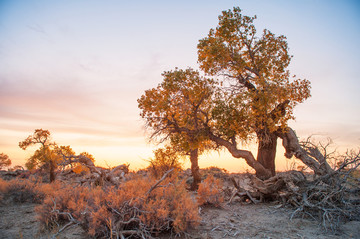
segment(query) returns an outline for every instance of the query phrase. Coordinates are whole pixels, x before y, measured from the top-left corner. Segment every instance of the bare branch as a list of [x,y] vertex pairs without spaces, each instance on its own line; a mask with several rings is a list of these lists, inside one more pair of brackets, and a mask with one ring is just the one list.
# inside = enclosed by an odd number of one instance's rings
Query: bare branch
[[162,178],[155,183],[147,192],[147,193],[144,195],[149,196],[152,191],[164,180],[165,180],[165,178],[175,169],[173,168],[169,170],[162,176]]

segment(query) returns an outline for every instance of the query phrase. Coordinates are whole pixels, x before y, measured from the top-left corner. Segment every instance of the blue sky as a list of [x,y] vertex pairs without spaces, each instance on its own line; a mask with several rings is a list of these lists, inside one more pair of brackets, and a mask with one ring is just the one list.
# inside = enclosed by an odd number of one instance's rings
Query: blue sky
[[[360,71],[360,4],[356,1],[339,0],[276,1],[258,0],[226,1],[90,1],[0,0],[0,152],[8,154],[15,164],[23,164],[32,151],[22,151],[17,145],[37,128],[50,129],[56,142],[62,145],[71,145],[77,153],[84,151],[94,154],[98,163],[114,165],[129,162],[135,168],[146,166],[144,159],[151,157],[155,146],[147,144],[144,122],[140,119],[136,101],[144,91],[157,85],[162,80],[161,72],[175,68],[198,67],[196,46],[199,39],[205,37],[210,29],[216,27],[220,12],[239,5],[245,15],[257,15],[256,25],[259,33],[264,28],[287,37],[293,59],[290,67],[291,73],[312,82],[312,97],[295,110],[296,121],[289,124],[297,131],[299,137],[304,138],[311,134],[319,134],[324,137],[332,137],[338,148],[357,148],[360,141],[359,79]],[[240,160],[222,153],[204,156],[200,162],[201,166],[215,165],[241,169]]]

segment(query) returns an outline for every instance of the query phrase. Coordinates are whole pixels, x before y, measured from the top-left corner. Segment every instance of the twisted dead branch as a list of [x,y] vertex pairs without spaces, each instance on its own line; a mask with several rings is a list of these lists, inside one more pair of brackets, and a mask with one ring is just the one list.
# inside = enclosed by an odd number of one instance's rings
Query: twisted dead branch
[[174,169],[173,167],[172,169],[171,169],[166,172],[165,173],[162,177],[161,179],[160,179],[147,191],[146,196],[149,196],[152,191],[166,178]]
[[[71,213],[67,212],[60,212],[57,208],[56,202],[53,198],[52,200],[54,205],[52,210],[51,213],[58,215],[63,215],[67,216],[67,218],[69,222],[59,229],[52,237],[52,239],[58,238],[56,237],[63,231],[70,226],[75,225],[79,225],[82,223],[74,218]],[[55,219],[51,222],[57,224],[58,228],[60,226]]]
[[88,168],[91,174],[91,175],[84,180],[84,183],[91,183],[95,185],[101,185],[108,184],[112,185],[117,186],[125,179],[125,175],[129,172],[129,165],[124,164],[117,166],[111,170],[95,166],[95,165],[91,159],[83,155],[71,155],[67,156],[60,151],[58,152],[63,158],[63,162],[59,165],[64,167],[71,164],[75,163],[79,163],[84,166]]

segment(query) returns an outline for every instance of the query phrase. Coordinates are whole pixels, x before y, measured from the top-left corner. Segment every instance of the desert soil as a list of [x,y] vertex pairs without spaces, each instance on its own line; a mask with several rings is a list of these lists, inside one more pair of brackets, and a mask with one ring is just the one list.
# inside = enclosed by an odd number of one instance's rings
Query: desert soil
[[[293,211],[287,208],[278,208],[276,204],[251,204],[245,205],[235,202],[230,205],[227,205],[220,209],[208,207],[202,208],[200,211],[202,218],[201,223],[198,228],[191,231],[185,238],[205,239],[226,238],[254,238],[275,239],[279,238],[300,239],[310,238],[327,239],[331,239],[360,238],[360,222],[347,222],[336,235],[330,232],[325,232],[316,221],[298,218],[290,220],[291,215]],[[21,204],[4,205],[0,206],[0,239],[25,238],[51,238],[57,232],[41,232],[40,225],[36,220],[36,214],[34,210],[36,204],[25,203]],[[63,231],[54,238],[65,239],[81,239],[88,238],[82,229],[77,226],[72,226]]]

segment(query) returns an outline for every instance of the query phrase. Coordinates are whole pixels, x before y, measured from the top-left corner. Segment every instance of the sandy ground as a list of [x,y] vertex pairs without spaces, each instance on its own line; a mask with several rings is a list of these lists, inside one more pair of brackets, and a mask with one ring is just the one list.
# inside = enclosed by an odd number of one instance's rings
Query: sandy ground
[[[41,231],[40,223],[36,219],[35,206],[38,204],[28,203],[20,204],[0,206],[0,239],[37,239],[41,239],[52,238],[55,233]],[[53,238],[64,239],[83,239],[88,238],[80,227],[72,227],[62,233],[58,236]]]
[[321,229],[317,222],[305,219],[295,219],[289,220],[293,211],[286,208],[277,208],[277,206],[273,204],[260,204],[256,205],[252,204],[247,205],[231,204],[222,209],[204,209],[202,213],[203,220],[198,230],[202,231],[201,238],[262,238],[267,239],[274,238],[289,238],[293,239],[312,238],[326,239],[347,238],[360,238],[360,223],[357,224],[359,230],[355,234],[353,230],[346,233],[341,231],[334,235]]
[[[244,205],[235,202],[230,205],[227,205],[220,209],[207,207],[201,209],[202,222],[198,228],[189,232],[185,238],[207,239],[224,238],[254,238],[275,239],[279,238],[300,239],[310,238],[327,239],[331,239],[360,238],[360,222],[349,222],[343,226],[341,231],[336,234],[332,234],[321,229],[316,221],[305,219],[289,219],[293,210],[285,208],[277,208],[275,204],[270,204]],[[0,239],[25,238],[51,238],[55,234],[50,232],[45,233],[40,231],[40,226],[36,219],[36,214],[34,210],[36,204],[25,203],[0,206]],[[74,226],[66,229],[55,238],[64,239],[81,239],[88,238],[80,227]]]

